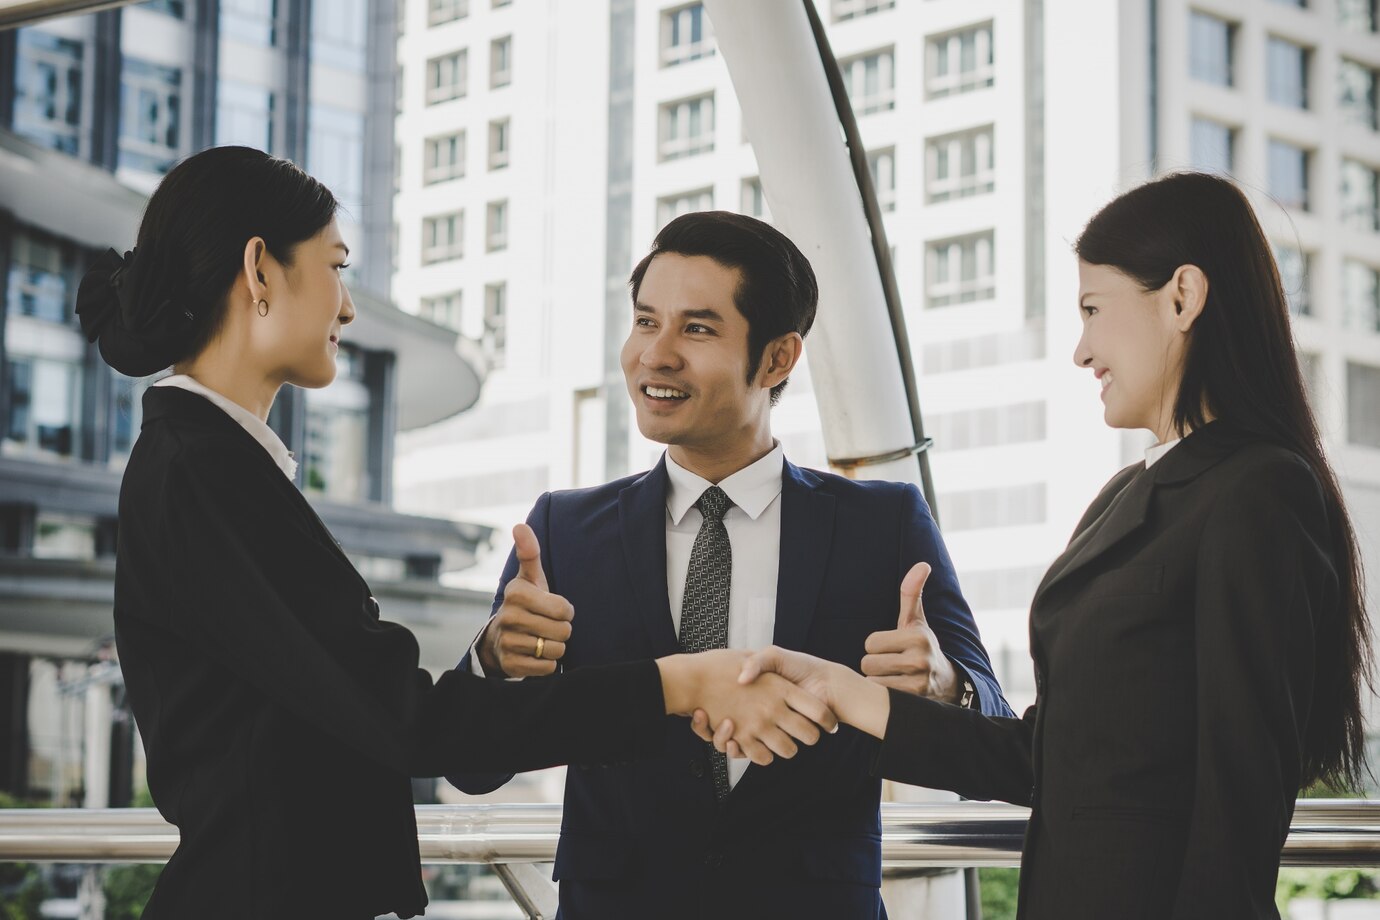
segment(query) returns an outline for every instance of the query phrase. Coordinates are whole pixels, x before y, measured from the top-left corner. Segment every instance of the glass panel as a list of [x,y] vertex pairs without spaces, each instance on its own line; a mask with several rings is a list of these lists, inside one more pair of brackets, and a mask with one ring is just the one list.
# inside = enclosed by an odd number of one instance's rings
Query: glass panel
[[1307,316],[1312,314],[1309,293],[1309,255],[1294,247],[1276,244],[1274,248],[1274,255],[1277,263],[1282,285],[1291,313],[1296,316]]
[[1307,80],[1308,50],[1291,42],[1272,37],[1267,41],[1267,96],[1275,104],[1296,108],[1308,108]]
[[79,42],[56,37],[37,29],[25,28],[18,31],[13,124],[15,132],[41,145],[77,156],[80,147],[83,45]]
[[176,162],[182,149],[180,109],[182,78],[182,69],[155,64],[135,58],[124,58],[122,81],[121,134],[119,144],[119,163],[121,167],[162,174]]
[[222,78],[217,87],[217,108],[216,139],[217,145],[244,145],[268,152],[273,152],[275,95],[267,88]]
[[1347,362],[1347,399],[1348,441],[1353,444],[1380,449],[1380,367]]
[[1308,169],[1308,152],[1294,145],[1271,139],[1267,150],[1270,195],[1285,206],[1302,210],[1309,210]]
[[1190,16],[1190,72],[1195,79],[1223,86],[1231,86],[1233,82],[1232,42],[1234,27],[1226,21],[1203,13],[1193,12]]
[[331,189],[345,210],[358,216],[362,207],[363,181],[364,114],[319,104],[312,104],[309,111],[309,129],[307,153],[307,170]]
[[1190,133],[1190,160],[1195,169],[1227,175],[1232,174],[1234,167],[1234,132],[1230,127],[1207,119],[1196,118],[1192,121]]
[[312,28],[311,57],[313,62],[352,71],[364,72],[366,64],[368,24],[368,0],[312,0]]
[[1338,101],[1339,111],[1344,120],[1375,130],[1377,126],[1377,75],[1375,70],[1353,61],[1342,60],[1339,70],[1339,86]]
[[277,24],[278,10],[278,0],[220,0],[220,31],[222,36],[257,45],[273,46],[277,44],[278,32]]

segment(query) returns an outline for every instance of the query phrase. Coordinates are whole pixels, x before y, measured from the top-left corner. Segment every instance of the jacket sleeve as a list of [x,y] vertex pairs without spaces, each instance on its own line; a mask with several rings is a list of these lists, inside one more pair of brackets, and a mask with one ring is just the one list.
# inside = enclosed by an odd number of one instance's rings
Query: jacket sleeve
[[953,791],[969,799],[1000,800],[1020,805],[1031,805],[1033,793],[1032,743],[1038,708],[1030,707],[1022,718],[996,717],[891,689],[890,713],[874,769],[877,775],[904,783]]
[[923,497],[913,484],[904,489],[905,502],[900,567],[902,574],[919,561],[929,562],[932,570],[925,586],[924,599],[926,620],[938,639],[945,655],[960,666],[972,680],[980,702],[979,710],[988,715],[1009,717],[1013,715],[993,672],[990,660],[981,640],[976,622],[961,592],[956,574],[938,527]]
[[[207,450],[174,458],[163,483],[162,536],[169,586],[167,627],[278,706],[364,756],[405,775],[434,776],[453,770],[529,770],[565,763],[631,759],[659,745],[665,722],[658,670],[650,661],[519,683],[489,681],[451,670],[435,682],[418,664],[417,641],[407,629],[378,619],[371,605],[339,610],[350,591],[328,584],[333,579],[360,579],[343,556],[315,532],[309,517],[286,503],[278,470],[242,453]],[[358,597],[368,594],[361,579]]]
[[[1315,628],[1337,608],[1337,577],[1333,567],[1322,492],[1314,475],[1300,460],[1276,457],[1241,474],[1216,501],[1201,535],[1194,614],[1197,724],[1195,784],[1186,853],[1173,918],[1274,914],[1272,899],[1282,845],[1287,835],[1301,776],[1302,739],[1310,709],[1314,672]],[[1243,897],[1261,897],[1247,906]]]
[[[448,774],[445,779],[458,789],[468,794],[475,795],[487,794],[500,788],[511,780],[515,774],[510,772],[489,774],[469,773]],[[550,493],[543,493],[527,517],[527,522],[533,529],[541,549],[544,571],[550,573],[549,547],[547,542]],[[518,563],[514,548],[510,553],[504,568],[491,608],[491,620],[502,605],[507,584],[517,575]],[[477,655],[477,641],[456,667],[457,671],[471,671],[471,656]]]

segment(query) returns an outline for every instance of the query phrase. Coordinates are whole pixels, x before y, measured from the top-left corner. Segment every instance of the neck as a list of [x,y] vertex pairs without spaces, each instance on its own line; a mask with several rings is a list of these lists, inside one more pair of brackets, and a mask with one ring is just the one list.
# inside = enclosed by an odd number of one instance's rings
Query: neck
[[266,422],[281,382],[254,374],[248,374],[241,368],[237,369],[230,362],[218,360],[214,356],[205,353],[193,360],[175,365],[173,369],[175,373],[188,375],[204,386],[218,393]]
[[672,444],[668,449],[668,453],[675,462],[687,470],[714,484],[743,469],[770,453],[776,444],[768,428],[756,435],[729,446]]

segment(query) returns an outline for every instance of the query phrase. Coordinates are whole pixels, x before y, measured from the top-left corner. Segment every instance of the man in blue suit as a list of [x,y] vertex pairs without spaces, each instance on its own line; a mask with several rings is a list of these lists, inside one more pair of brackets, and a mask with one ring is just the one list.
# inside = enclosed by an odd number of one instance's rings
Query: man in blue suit
[[[928,507],[913,484],[852,480],[791,465],[771,433],[770,412],[801,355],[819,297],[812,268],[794,244],[767,223],[724,211],[680,216],[664,227],[630,279],[634,314],[621,362],[641,433],[669,447],[655,469],[599,487],[544,494],[529,516],[549,590],[570,600],[575,615],[523,609],[505,594],[519,567],[510,556],[495,603],[495,614],[462,664],[490,677],[521,677],[712,647],[755,648],[771,643],[849,664],[881,682],[997,715],[1010,715]],[[671,720],[661,758],[626,765],[570,767],[555,870],[564,920],[638,918],[811,917],[868,920],[886,916],[880,898],[880,781],[870,773],[876,742],[849,727],[766,767],[724,760],[682,720]],[[923,559],[930,564],[923,619],[897,607],[897,587],[910,567]],[[489,792],[512,777],[454,776],[449,781],[469,793]]]

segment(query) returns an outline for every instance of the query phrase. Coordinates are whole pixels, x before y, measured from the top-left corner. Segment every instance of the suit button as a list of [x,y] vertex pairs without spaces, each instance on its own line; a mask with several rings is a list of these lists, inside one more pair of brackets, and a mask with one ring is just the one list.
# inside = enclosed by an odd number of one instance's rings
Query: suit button
[[691,761],[689,767],[691,775],[697,779],[703,778],[705,771],[703,761],[696,759]]

